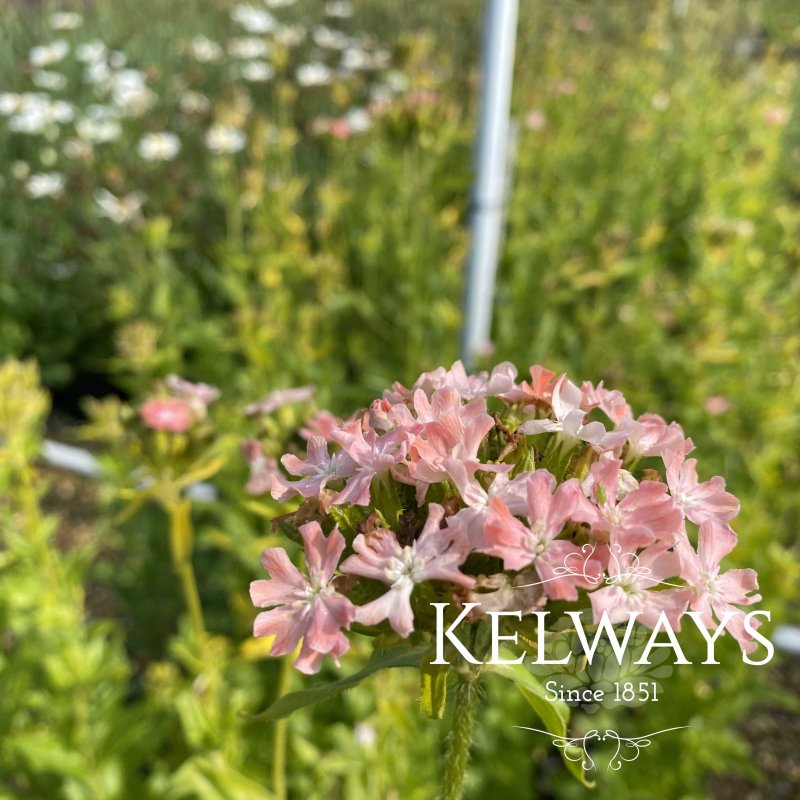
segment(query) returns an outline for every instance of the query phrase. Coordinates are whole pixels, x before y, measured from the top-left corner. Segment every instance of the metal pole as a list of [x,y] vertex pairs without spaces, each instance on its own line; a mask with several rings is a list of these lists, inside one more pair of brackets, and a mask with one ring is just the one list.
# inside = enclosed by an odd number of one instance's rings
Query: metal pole
[[495,275],[502,239],[502,227],[506,197],[509,136],[509,119],[518,10],[518,0],[487,0],[485,18],[482,92],[477,152],[477,173],[472,202],[472,240],[468,266],[461,348],[462,359],[468,366],[490,341]]

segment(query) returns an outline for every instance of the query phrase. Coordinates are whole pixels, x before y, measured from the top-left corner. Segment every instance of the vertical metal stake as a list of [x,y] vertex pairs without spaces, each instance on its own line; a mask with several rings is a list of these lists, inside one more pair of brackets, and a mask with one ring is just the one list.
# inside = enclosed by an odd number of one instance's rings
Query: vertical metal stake
[[495,276],[502,238],[508,157],[510,107],[518,10],[518,0],[487,0],[485,21],[482,90],[477,152],[477,173],[472,202],[471,235],[472,239],[468,266],[461,348],[462,358],[467,366],[490,342]]

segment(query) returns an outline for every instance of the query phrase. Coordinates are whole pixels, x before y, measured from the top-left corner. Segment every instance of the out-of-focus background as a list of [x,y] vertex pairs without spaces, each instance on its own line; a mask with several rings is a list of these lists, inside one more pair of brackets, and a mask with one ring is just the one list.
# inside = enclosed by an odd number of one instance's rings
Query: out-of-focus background
[[[474,2],[255,0],[119,0],[64,6],[8,0],[0,8],[0,354],[0,594],[0,798],[56,799],[432,798],[445,725],[422,718],[415,683],[402,670],[385,672],[350,693],[274,727],[244,717],[303,682],[249,635],[254,614],[246,592],[281,507],[267,496],[249,497],[240,439],[259,434],[277,457],[306,418],[320,407],[347,414],[397,380],[405,382],[458,356],[479,81],[482,4]],[[742,502],[735,566],[754,566],[775,625],[796,615],[800,458],[800,8],[794,0],[681,0],[652,2],[521,2],[512,111],[516,132],[505,238],[497,279],[490,362],[511,359],[522,370],[534,362],[622,390],[635,409],[678,420],[695,441],[706,476],[721,473]],[[721,667],[686,667],[662,676],[663,701],[641,710],[590,709],[597,727],[624,716],[638,730],[692,725],[660,741],[622,772],[601,776],[598,798],[797,798],[800,794],[798,662],[784,655],[768,668],[746,667],[732,648]],[[532,723],[523,700],[491,684],[480,712],[468,797],[576,798],[586,795],[542,741],[513,726]],[[223,391],[203,429],[177,453],[138,422],[135,410],[169,372],[214,384]],[[198,641],[187,623],[168,532],[185,511],[192,523],[191,551],[209,640]],[[92,450],[103,469],[99,479],[49,467],[38,457],[44,437]],[[317,395],[259,420],[243,416],[242,407],[274,390],[310,384]],[[157,493],[183,479],[211,481],[176,512],[176,496]],[[365,654],[357,647],[344,658],[341,673],[356,671]]]

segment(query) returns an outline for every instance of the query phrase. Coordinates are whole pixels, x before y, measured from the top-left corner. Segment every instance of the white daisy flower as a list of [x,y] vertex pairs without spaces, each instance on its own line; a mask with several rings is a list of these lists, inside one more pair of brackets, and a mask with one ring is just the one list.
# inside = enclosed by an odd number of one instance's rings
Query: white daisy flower
[[194,91],[188,90],[183,92],[179,96],[179,106],[180,110],[187,114],[201,114],[207,112],[211,106],[211,101],[204,94]]
[[305,87],[325,85],[331,83],[333,76],[331,69],[321,62],[312,62],[302,65],[297,69],[296,78],[299,85]]
[[192,39],[189,45],[189,51],[193,58],[202,63],[208,63],[218,61],[223,57],[223,49],[218,43],[202,35],[198,35]]
[[315,43],[320,47],[325,49],[344,50],[350,43],[350,38],[342,32],[325,26],[319,25],[312,30],[312,37]]
[[204,138],[205,145],[212,153],[220,155],[225,154],[232,154],[238,152],[243,149],[246,144],[247,140],[246,134],[237,128],[219,124],[211,127],[207,132]]
[[129,223],[141,217],[141,210],[146,198],[144,194],[136,191],[123,196],[117,197],[103,187],[94,192],[94,198],[100,216],[105,217],[120,225]]
[[277,25],[275,18],[267,11],[251,5],[238,5],[231,11],[231,19],[245,29],[248,33],[261,35],[273,32]]
[[246,60],[257,59],[263,58],[269,55],[272,49],[268,42],[262,39],[253,37],[240,37],[229,40],[227,47],[229,55],[235,58]]
[[83,22],[83,18],[81,14],[74,12],[56,12],[51,15],[49,22],[51,28],[56,31],[67,30],[74,30],[80,27]]
[[22,98],[18,93],[0,92],[0,116],[9,116],[20,109],[22,102]]
[[307,32],[304,26],[298,25],[280,26],[274,33],[275,40],[286,47],[294,47],[298,45],[305,39]]
[[151,161],[171,161],[177,156],[181,148],[180,140],[177,135],[167,132],[145,134],[141,139],[138,144],[137,150],[140,156],[146,160]]
[[264,61],[250,61],[243,64],[241,68],[241,74],[244,79],[251,82],[266,82],[273,78],[275,74],[275,70],[271,65]]
[[86,42],[77,46],[75,50],[75,58],[82,63],[90,63],[99,61],[106,58],[107,51],[107,47],[102,41],[94,40],[95,41]]
[[51,71],[41,70],[34,73],[31,77],[32,82],[38,87],[50,91],[61,91],[66,87],[68,82],[66,76],[60,73]]
[[68,43],[64,40],[57,40],[45,45],[36,46],[30,50],[28,60],[34,66],[39,68],[51,66],[61,61],[68,53],[70,48]]
[[37,173],[29,176],[25,182],[25,190],[29,197],[36,199],[46,197],[51,197],[56,198],[62,196],[65,188],[65,177],[60,173],[53,172],[51,173]]
[[333,18],[341,18],[343,19],[352,17],[354,12],[352,3],[347,0],[329,0],[325,5],[324,9],[326,16]]

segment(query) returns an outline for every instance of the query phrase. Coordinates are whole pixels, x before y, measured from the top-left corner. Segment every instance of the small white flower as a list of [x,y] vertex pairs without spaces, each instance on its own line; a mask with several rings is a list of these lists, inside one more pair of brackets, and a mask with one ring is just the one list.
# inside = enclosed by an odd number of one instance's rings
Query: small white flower
[[211,106],[211,102],[207,96],[195,91],[183,91],[179,97],[179,106],[182,111],[187,114],[199,114],[207,112]]
[[56,31],[65,30],[73,30],[79,28],[83,22],[83,18],[81,14],[74,12],[57,12],[51,15],[49,22],[51,28]]
[[107,48],[103,42],[98,40],[87,42],[77,46],[75,52],[75,58],[82,63],[90,63],[99,61],[106,58]]
[[298,25],[280,26],[274,33],[275,40],[286,47],[294,47],[298,45],[305,39],[307,32],[304,26]]
[[273,78],[275,74],[275,70],[271,65],[264,61],[249,61],[242,65],[241,74],[245,80],[253,82],[263,82],[268,81]]
[[142,192],[132,192],[126,195],[118,197],[102,187],[94,192],[94,198],[100,216],[110,219],[117,224],[126,224],[141,217],[141,210],[146,198]]
[[119,121],[115,118],[110,117],[105,119],[97,118],[92,118],[87,116],[78,120],[76,124],[76,130],[79,137],[86,142],[99,143],[105,143],[117,140],[122,136],[122,127]]
[[69,44],[64,40],[56,40],[49,44],[39,46],[32,48],[29,54],[29,60],[32,65],[36,67],[48,67],[61,61],[69,52]]
[[249,5],[237,5],[231,13],[231,19],[245,29],[248,33],[257,34],[264,34],[271,33],[276,27],[276,20],[268,11]]
[[111,91],[111,100],[123,115],[131,117],[139,116],[147,111],[155,104],[157,97],[146,85],[146,75],[139,70],[131,69],[124,69],[112,74],[108,84]]
[[32,82],[38,87],[50,91],[61,91],[66,87],[68,82],[66,76],[60,73],[51,71],[40,70],[34,73],[31,77]]
[[0,92],[0,116],[10,116],[20,109],[22,101],[21,95],[16,93]]
[[366,51],[359,47],[352,46],[347,48],[342,52],[341,65],[345,70],[355,71],[369,69],[372,64],[372,60],[370,56]]
[[325,15],[332,18],[341,18],[343,19],[352,17],[354,12],[352,3],[347,0],[328,0],[330,1],[325,3]]
[[372,121],[369,113],[363,108],[352,108],[344,117],[353,133],[363,133],[371,127]]
[[305,87],[326,85],[330,83],[333,77],[333,74],[330,68],[320,62],[311,62],[302,65],[297,69],[296,78],[299,85]]
[[85,83],[96,86],[107,82],[111,78],[112,72],[107,63],[103,60],[88,62],[84,70],[83,79]]
[[240,130],[231,126],[219,125],[214,125],[207,132],[204,138],[205,146],[212,152],[219,155],[236,153],[243,149],[247,141],[246,135]]
[[349,37],[343,32],[320,25],[315,27],[312,31],[312,37],[314,42],[321,48],[337,50],[344,50],[350,43]]
[[223,49],[218,43],[202,35],[198,35],[192,39],[189,45],[189,51],[193,58],[202,63],[208,63],[218,61],[223,57]]
[[12,176],[18,180],[24,180],[30,173],[30,166],[27,162],[20,160],[12,162],[11,171]]
[[63,194],[65,186],[65,177],[60,173],[51,172],[53,173],[37,173],[29,176],[25,182],[25,188],[26,192],[31,198],[54,197],[59,197]]
[[658,111],[664,111],[670,106],[670,97],[668,93],[664,91],[659,91],[651,98],[651,104],[654,109]]
[[265,4],[269,7],[274,8],[283,8],[288,7],[294,4],[297,0],[265,0]]
[[67,158],[75,160],[88,160],[92,157],[93,151],[92,145],[88,141],[84,141],[80,139],[70,138],[65,141],[62,149],[63,153]]
[[137,149],[140,156],[146,160],[151,161],[169,161],[174,159],[180,151],[181,145],[179,138],[175,134],[167,132],[145,134],[139,142]]
[[227,47],[229,54],[234,58],[246,60],[263,58],[269,55],[271,51],[269,43],[262,39],[251,37],[240,37],[229,40]]

